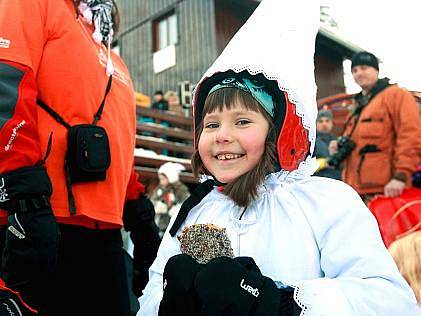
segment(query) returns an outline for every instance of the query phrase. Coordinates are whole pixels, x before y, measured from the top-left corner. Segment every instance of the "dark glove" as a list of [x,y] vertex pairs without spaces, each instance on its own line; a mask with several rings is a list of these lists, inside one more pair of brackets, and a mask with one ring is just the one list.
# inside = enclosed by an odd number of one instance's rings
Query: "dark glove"
[[23,300],[18,293],[7,288],[2,280],[0,278],[0,316],[22,315],[26,316],[32,315],[36,315],[37,311],[33,309],[27,304]]
[[15,288],[14,284],[21,284],[36,279],[42,279],[51,274],[55,271],[58,258],[59,235],[59,229],[55,217],[52,212],[51,207],[34,211],[30,211],[23,213],[15,213],[8,216],[8,220],[5,244],[2,263],[2,274],[1,276],[8,286]]
[[134,294],[138,297],[142,296],[142,292],[148,281],[148,270],[156,257],[160,243],[159,230],[154,221],[155,213],[153,203],[143,195],[137,200],[130,200],[126,202],[123,215],[123,220],[125,229],[130,232],[130,236],[134,244],[133,263],[133,278],[132,285]]
[[220,257],[212,260],[201,269],[197,274],[194,286],[202,305],[200,316],[216,316],[220,315],[241,316],[288,316],[299,315],[301,309],[293,302],[293,289],[278,289],[275,284],[270,278],[263,276],[252,258],[240,257],[233,259],[226,257]]
[[200,315],[200,302],[194,290],[194,281],[197,274],[201,267],[199,263],[191,257],[185,254],[180,254],[170,258],[165,267],[163,275],[164,289],[163,299],[160,304],[158,316],[164,316],[173,315],[175,316]]
[[7,199],[0,202],[0,207],[9,212],[2,262],[1,276],[8,286],[16,289],[15,285],[29,282],[38,279],[44,280],[55,270],[58,256],[59,229],[49,201],[52,190],[50,180],[44,167],[40,166],[22,168],[5,174],[1,174],[0,177],[4,192],[8,194]]
[[10,292],[0,290],[0,316],[22,315],[27,316],[32,315],[36,315],[36,312],[27,308],[19,298],[18,296]]

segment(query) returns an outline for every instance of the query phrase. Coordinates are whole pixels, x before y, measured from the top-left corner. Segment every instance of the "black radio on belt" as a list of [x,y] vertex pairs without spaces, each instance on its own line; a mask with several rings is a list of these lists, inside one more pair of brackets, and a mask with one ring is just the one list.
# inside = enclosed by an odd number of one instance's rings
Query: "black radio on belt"
[[99,181],[105,181],[106,177],[106,172],[110,165],[111,159],[109,140],[106,131],[103,127],[96,126],[101,117],[106,98],[111,87],[112,79],[110,75],[104,97],[98,110],[94,117],[93,124],[80,124],[72,126],[63,119],[60,115],[47,105],[40,100],[37,100],[38,105],[48,113],[59,123],[68,129],[67,141],[68,141],[64,165],[66,173],[66,178],[70,210],[71,214],[76,214],[76,209],[73,195],[71,185],[77,183]]

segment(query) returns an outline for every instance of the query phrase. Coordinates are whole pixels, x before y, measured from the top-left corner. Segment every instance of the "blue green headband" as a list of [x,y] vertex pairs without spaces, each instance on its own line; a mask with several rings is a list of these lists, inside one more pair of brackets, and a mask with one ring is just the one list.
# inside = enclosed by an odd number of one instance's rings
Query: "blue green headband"
[[267,92],[264,84],[257,80],[245,78],[225,78],[219,83],[212,87],[208,95],[208,96],[214,92],[221,89],[228,88],[235,88],[243,91],[250,94],[265,110],[273,119],[274,115],[274,102],[272,96]]

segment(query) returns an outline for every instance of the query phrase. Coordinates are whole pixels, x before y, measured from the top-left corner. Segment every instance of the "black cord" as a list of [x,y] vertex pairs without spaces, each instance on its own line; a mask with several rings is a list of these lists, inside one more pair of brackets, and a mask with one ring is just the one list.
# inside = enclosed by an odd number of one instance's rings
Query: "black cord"
[[247,206],[246,206],[241,214],[239,218],[239,220],[241,220],[244,214],[247,209]]

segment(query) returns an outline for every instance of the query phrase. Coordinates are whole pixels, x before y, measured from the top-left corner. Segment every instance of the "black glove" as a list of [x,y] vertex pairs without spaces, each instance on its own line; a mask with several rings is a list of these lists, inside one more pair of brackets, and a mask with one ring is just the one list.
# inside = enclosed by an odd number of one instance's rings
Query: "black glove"
[[283,289],[278,289],[275,284],[270,278],[263,276],[252,258],[239,257],[234,259],[226,257],[220,257],[212,260],[201,269],[197,274],[194,286],[202,305],[200,316],[216,316],[220,315],[241,316],[292,316],[298,315],[302,311],[295,303],[293,299],[293,291],[291,288]]
[[190,256],[185,254],[180,254],[170,258],[165,267],[163,275],[164,289],[163,299],[160,304],[158,316],[164,316],[173,315],[175,316],[200,315],[200,302],[194,290],[194,282],[196,275],[201,268],[200,264]]
[[0,290],[0,316],[23,315],[36,315],[36,314],[32,312],[23,305],[17,296],[12,293]]
[[9,213],[2,262],[1,276],[9,287],[19,290],[18,286],[30,282],[37,283],[40,279],[44,282],[54,272],[57,263],[59,239],[59,228],[49,202],[49,197],[52,191],[50,180],[44,167],[39,166],[21,168],[0,176],[4,190],[9,193],[9,199],[0,204],[0,208],[6,209]]
[[126,202],[123,215],[123,220],[125,229],[130,232],[130,236],[134,244],[133,263],[133,277],[132,286],[134,294],[138,297],[142,296],[142,292],[148,281],[148,270],[156,257],[160,243],[159,230],[154,221],[155,213],[153,203],[143,195],[137,200],[130,200]]
[[36,279],[42,279],[54,272],[56,268],[58,257],[59,235],[59,227],[50,207],[46,209],[22,213],[9,214],[7,227],[5,245],[3,255],[1,276],[7,285],[14,288],[14,284],[19,284]]
[[0,290],[0,316],[23,315],[23,316],[36,315],[36,311],[32,309],[26,304],[23,301],[18,295],[12,292],[4,290]]

